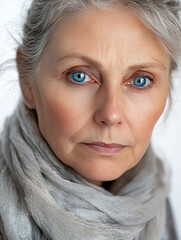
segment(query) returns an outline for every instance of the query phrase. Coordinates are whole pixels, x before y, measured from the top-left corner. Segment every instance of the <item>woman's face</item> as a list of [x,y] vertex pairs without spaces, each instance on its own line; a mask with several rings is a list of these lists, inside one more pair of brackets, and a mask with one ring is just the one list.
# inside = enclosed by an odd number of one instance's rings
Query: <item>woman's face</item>
[[33,96],[30,105],[37,110],[40,131],[54,152],[61,161],[74,169],[87,180],[93,183],[98,184],[103,181],[116,179],[129,169],[137,164],[147,149],[153,128],[164,109],[168,92],[169,82],[169,70],[170,60],[168,55],[155,36],[132,12],[121,7],[116,9],[102,10],[92,8],[87,11],[81,12],[67,19],[58,26],[45,50],[42,58],[38,80],[32,84],[31,89]]

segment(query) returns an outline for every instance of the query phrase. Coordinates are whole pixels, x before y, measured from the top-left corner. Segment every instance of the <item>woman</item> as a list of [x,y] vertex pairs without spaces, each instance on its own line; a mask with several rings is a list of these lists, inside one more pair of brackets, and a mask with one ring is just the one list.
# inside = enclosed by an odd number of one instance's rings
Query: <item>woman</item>
[[14,114],[7,122],[1,138],[0,163],[0,227],[1,239],[49,239],[100,240],[107,239],[172,240],[177,239],[168,199],[169,185],[169,175],[162,161],[156,158],[149,145],[153,127],[163,112],[170,90],[172,73],[177,69],[180,52],[180,42],[181,26],[179,20],[180,3],[175,0],[140,1],[134,0],[107,1],[59,0],[34,0],[29,10],[24,28],[22,42],[17,51],[17,65],[23,98]]

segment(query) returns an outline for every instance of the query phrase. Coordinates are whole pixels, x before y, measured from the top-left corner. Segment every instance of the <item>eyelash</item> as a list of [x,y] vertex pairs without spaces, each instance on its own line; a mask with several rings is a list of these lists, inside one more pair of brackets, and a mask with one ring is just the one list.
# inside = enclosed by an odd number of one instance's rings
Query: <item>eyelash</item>
[[[150,74],[145,74],[145,71],[144,73],[138,72],[135,74],[130,79],[132,80],[125,81],[124,86],[130,86],[136,89],[137,90],[145,90],[149,88],[155,81],[152,76],[151,78],[149,75]],[[95,83],[99,83],[98,82],[92,79],[89,75],[89,74],[85,73],[87,72],[79,69],[72,69],[67,71],[66,70],[65,75],[66,79],[70,80],[71,83],[81,86],[85,86],[89,84]],[[89,82],[88,80],[85,84],[83,81],[77,82],[74,80],[70,78],[70,74],[71,75],[75,73],[83,73],[87,76],[93,81]],[[133,82],[135,78],[145,78],[149,80],[151,82],[145,86],[141,87],[138,87],[133,84],[130,83]]]

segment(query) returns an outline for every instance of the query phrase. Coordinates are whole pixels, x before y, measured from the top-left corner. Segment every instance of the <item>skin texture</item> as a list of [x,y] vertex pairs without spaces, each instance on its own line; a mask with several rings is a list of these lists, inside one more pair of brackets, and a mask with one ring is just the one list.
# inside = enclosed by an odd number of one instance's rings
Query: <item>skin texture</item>
[[[138,163],[148,147],[153,128],[164,109],[168,93],[170,58],[154,34],[129,10],[121,7],[107,9],[101,10],[93,8],[76,14],[68,18],[57,27],[49,43],[45,49],[42,58],[39,77],[28,87],[22,87],[25,101],[30,108],[35,108],[37,112],[39,128],[43,136],[59,159],[72,168],[90,182],[99,185],[104,181],[114,180],[133,167]],[[116,143],[125,146],[122,150],[110,156],[103,155],[83,144],[93,142]],[[71,79],[67,72],[73,69],[84,72],[88,75],[88,82],[77,83]],[[139,88],[133,85],[133,79],[139,75],[147,76],[151,79],[145,87]]]

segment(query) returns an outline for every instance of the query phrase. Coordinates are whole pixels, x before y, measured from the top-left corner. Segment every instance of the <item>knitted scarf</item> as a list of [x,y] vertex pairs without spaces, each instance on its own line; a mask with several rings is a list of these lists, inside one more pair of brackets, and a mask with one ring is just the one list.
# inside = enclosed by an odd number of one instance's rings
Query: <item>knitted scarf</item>
[[169,175],[166,170],[162,161],[156,158],[149,146],[144,156],[136,167],[128,171],[119,178],[113,182],[111,190],[107,190],[101,187],[90,184],[71,168],[62,163],[60,159],[57,158],[41,135],[38,128],[36,113],[28,108],[21,102],[18,107],[13,116],[7,120],[1,139],[0,148],[0,239],[7,240],[41,240],[45,239],[60,240],[154,240],[166,239],[163,236],[165,225],[165,205],[168,192]]

